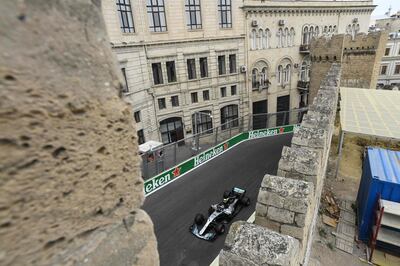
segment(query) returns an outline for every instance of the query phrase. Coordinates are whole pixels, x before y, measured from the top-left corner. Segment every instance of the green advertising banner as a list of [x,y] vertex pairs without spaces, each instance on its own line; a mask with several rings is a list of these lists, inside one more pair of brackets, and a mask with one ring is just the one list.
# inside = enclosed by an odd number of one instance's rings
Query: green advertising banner
[[217,156],[241,142],[247,140],[260,138],[265,137],[274,136],[287,133],[296,132],[299,126],[300,125],[287,125],[287,126],[265,129],[255,130],[239,134],[214,147],[207,150],[185,161],[174,167],[169,169],[158,175],[144,182],[144,190],[146,196],[164,186],[173,180],[179,177],[193,169]]

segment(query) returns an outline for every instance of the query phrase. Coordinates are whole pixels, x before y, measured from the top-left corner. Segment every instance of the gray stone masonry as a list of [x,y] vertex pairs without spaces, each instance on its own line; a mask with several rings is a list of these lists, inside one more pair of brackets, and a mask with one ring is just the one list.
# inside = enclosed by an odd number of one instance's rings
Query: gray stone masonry
[[256,218],[255,223],[275,231],[284,233],[301,240],[305,238],[307,234],[306,227],[304,225],[306,220],[311,218],[312,201],[314,196],[314,183],[277,176],[267,175],[264,178],[262,182],[258,197],[258,201],[256,207]]
[[239,221],[232,224],[224,246],[220,253],[219,262],[221,266],[230,266],[234,265],[253,266],[263,265],[267,266],[271,265],[278,266],[284,266],[299,265],[299,256],[298,258],[299,242],[295,238],[277,233],[260,226],[254,224],[250,224],[242,221]]
[[293,147],[284,147],[282,152],[282,156],[279,162],[278,169],[278,176],[302,180],[311,182],[316,186],[317,180],[317,175],[318,175],[321,158],[321,152],[295,146]]

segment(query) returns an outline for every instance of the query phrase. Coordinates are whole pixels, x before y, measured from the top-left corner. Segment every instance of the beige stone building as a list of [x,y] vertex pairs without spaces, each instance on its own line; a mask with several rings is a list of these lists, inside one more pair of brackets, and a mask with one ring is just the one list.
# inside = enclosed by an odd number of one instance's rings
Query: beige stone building
[[386,45],[379,72],[378,83],[377,88],[386,89],[400,88],[400,10],[397,13],[389,17],[390,18],[376,20],[375,29],[385,30],[389,32],[389,37]]
[[[354,34],[367,31],[370,15],[374,8],[371,1],[310,1],[200,0],[102,0],[102,8],[111,44],[119,62],[127,84],[124,90],[125,99],[132,104],[138,129],[139,141],[156,140],[168,143],[193,135],[195,127],[198,133],[228,122],[224,128],[236,126],[236,118],[245,118],[246,122],[250,114],[282,111],[294,109],[308,104],[308,93],[310,61],[308,44],[313,37],[324,35],[329,36],[339,33]],[[193,125],[197,116],[197,127]]]

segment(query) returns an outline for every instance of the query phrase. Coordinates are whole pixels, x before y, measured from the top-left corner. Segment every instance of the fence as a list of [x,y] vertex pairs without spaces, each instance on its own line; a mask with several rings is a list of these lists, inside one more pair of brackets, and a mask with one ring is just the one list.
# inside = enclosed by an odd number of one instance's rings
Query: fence
[[142,175],[144,180],[148,179],[204,151],[223,142],[240,133],[252,130],[277,127],[285,125],[291,125],[300,123],[304,114],[308,110],[305,108],[274,113],[256,114],[235,119],[219,126],[200,133],[154,149],[146,153],[142,154]]

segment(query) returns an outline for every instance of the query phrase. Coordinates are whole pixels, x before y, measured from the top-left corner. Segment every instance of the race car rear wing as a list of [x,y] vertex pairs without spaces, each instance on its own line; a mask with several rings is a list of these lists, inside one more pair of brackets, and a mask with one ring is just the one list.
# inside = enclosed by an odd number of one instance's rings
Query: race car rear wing
[[246,193],[244,192],[246,191],[242,189],[237,187],[234,187],[233,190],[233,192],[240,194]]

